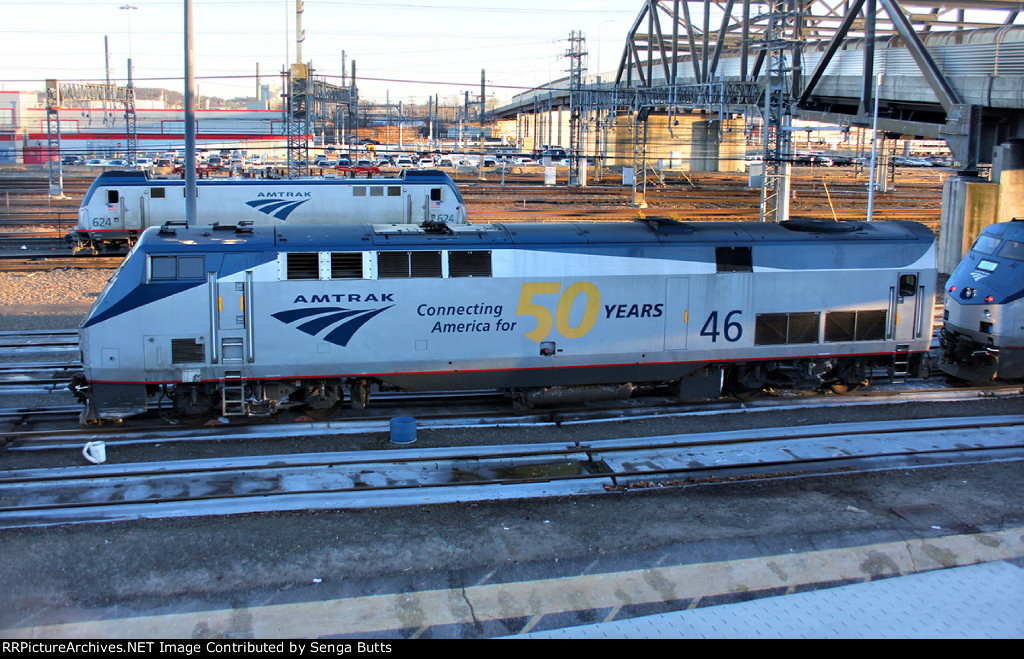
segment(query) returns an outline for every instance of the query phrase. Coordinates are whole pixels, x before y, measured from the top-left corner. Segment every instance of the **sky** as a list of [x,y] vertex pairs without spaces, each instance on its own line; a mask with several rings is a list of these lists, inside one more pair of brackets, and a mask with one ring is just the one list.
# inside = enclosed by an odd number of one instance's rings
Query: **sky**
[[[504,103],[515,94],[567,75],[570,31],[584,33],[589,74],[616,70],[627,33],[646,0],[407,0],[304,0],[302,58],[332,84],[341,84],[343,52],[347,76],[354,59],[361,101],[421,103],[437,94],[441,99],[479,95],[481,70],[485,72],[488,97]],[[104,81],[104,36],[108,41],[112,82],[123,85],[127,79],[127,59],[132,57],[134,86],[184,90],[184,0],[0,0],[0,90],[41,91],[45,80],[100,83]],[[296,0],[193,0],[194,73],[201,96],[255,97],[257,63],[264,84],[279,83],[283,65],[296,57]]]

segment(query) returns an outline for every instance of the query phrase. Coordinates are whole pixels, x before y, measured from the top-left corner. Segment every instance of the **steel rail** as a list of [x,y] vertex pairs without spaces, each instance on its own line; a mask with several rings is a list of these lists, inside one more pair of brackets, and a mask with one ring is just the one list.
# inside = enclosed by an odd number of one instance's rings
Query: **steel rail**
[[1024,461],[1024,415],[842,424],[531,445],[463,447],[221,458],[118,465],[113,464],[0,472],[0,528],[165,517],[217,515],[287,510],[348,509],[613,492],[657,486],[684,486],[740,479],[775,479],[801,476],[995,460]]
[[[286,421],[223,423],[213,420],[205,426],[124,424],[82,427],[17,430],[17,426],[35,423],[35,412],[41,422],[60,416],[76,421],[81,408],[76,406],[55,406],[36,410],[0,409],[0,422],[6,422],[8,429],[2,434],[9,452],[28,452],[78,450],[87,441],[104,441],[113,446],[125,446],[233,440],[242,441],[264,438],[294,438],[314,435],[319,437],[388,432],[391,417],[412,415],[423,429],[484,428],[532,426],[537,427],[672,418],[680,419],[710,415],[762,413],[819,408],[836,408],[933,402],[949,402],[1024,396],[1020,385],[995,385],[965,389],[874,390],[841,396],[807,394],[739,401],[731,399],[707,403],[682,403],[668,396],[622,401],[619,405],[585,409],[538,409],[525,414],[496,409],[483,394],[476,405],[459,408],[444,392],[435,398],[420,396],[420,407],[412,407],[407,400],[397,399],[394,405],[368,409],[359,415],[320,421],[299,417]],[[436,411],[439,400],[444,402],[444,411]]]

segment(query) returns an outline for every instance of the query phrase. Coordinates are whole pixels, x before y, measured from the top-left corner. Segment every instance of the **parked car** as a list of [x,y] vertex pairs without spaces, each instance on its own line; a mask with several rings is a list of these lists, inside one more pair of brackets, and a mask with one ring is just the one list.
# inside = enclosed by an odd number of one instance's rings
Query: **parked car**
[[534,160],[530,157],[524,156],[513,157],[513,164],[518,165],[525,166],[532,165],[536,164]]
[[126,167],[128,164],[127,160],[121,159],[114,159],[107,162],[107,165],[113,167]]
[[223,160],[221,156],[213,155],[208,158],[207,163],[208,168],[213,169],[219,169],[223,164]]
[[334,162],[329,158],[325,155],[321,154],[314,157],[313,165],[317,167],[330,167],[334,166]]
[[894,164],[898,166],[913,167],[929,167],[933,166],[932,162],[928,159],[915,157],[906,157],[898,156],[893,159]]
[[80,165],[83,161],[82,157],[78,156],[65,156],[61,161],[63,165]]
[[90,159],[84,164],[88,167],[98,167],[107,166],[107,161],[103,159],[99,159],[93,158],[95,159]]
[[352,163],[350,158],[346,156],[339,156],[337,163],[337,167],[351,167]]
[[415,164],[411,158],[411,157],[402,155],[398,157],[395,162],[395,166],[401,168],[411,168],[415,166]]

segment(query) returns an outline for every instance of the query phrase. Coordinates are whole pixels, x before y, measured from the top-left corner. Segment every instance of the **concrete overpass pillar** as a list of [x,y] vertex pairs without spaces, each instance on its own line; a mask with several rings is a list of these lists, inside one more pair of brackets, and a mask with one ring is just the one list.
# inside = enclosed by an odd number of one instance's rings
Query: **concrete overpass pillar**
[[938,268],[941,273],[950,274],[984,228],[994,223],[1009,221],[1015,218],[1024,218],[1024,139],[1011,139],[995,149],[990,181],[973,174],[962,172],[944,182],[938,249]]
[[949,178],[944,182],[943,189],[937,260],[939,273],[951,274],[983,228],[997,222],[999,203],[999,185],[982,178],[974,173],[962,172],[957,175]]
[[993,181],[999,184],[999,200],[998,221],[1003,222],[1012,220],[1016,218],[1024,218],[1024,139],[1013,139],[997,147],[993,161],[992,176]]
[[[718,116],[701,113],[671,115],[651,112],[647,120],[647,161],[651,167],[689,171],[744,171],[744,160],[746,148],[743,118],[718,120]],[[607,133],[605,146],[608,166],[632,166],[633,137],[630,128],[632,124],[627,115],[619,115]]]

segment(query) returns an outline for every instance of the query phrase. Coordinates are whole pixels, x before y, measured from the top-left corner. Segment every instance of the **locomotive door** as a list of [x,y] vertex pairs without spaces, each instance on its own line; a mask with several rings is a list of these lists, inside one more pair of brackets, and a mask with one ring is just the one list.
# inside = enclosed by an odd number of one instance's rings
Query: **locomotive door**
[[214,358],[226,365],[254,362],[253,330],[252,271],[246,270],[242,281],[218,281],[211,273],[211,315],[213,319],[214,343],[217,351]]
[[150,226],[159,226],[169,220],[185,220],[183,199],[179,199],[171,194],[168,188],[160,186],[151,186],[142,196],[140,203],[141,215],[138,229],[144,229]]
[[919,284],[917,272],[911,273],[900,273],[898,280],[894,286],[890,287],[890,314],[888,338],[898,341],[907,341],[920,338],[922,333],[923,316],[925,312],[924,301],[924,287]]
[[665,350],[687,349],[687,340],[689,313],[689,278],[668,278],[666,282],[665,313]]
[[105,209],[101,210],[102,216],[92,218],[92,228],[103,230],[123,230],[125,225],[125,207],[126,201],[120,190],[114,189],[106,189],[106,202]]

